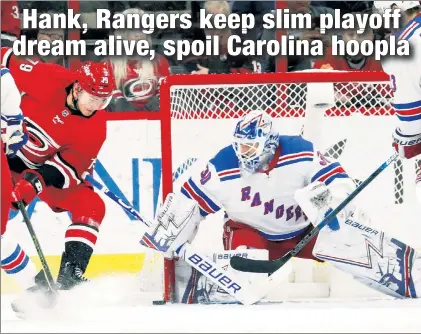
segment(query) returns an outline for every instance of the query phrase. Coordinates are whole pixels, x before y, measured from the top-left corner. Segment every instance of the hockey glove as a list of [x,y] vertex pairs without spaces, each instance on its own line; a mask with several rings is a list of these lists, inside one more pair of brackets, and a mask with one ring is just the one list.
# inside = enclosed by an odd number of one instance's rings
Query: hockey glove
[[403,135],[398,127],[393,134],[394,141],[393,146],[401,158],[410,159],[416,156],[421,154],[421,134],[411,135]]
[[6,122],[7,126],[2,130],[1,137],[4,143],[5,147],[5,154],[10,157],[15,156],[18,150],[24,145],[25,145],[28,140],[28,134],[24,132],[23,119],[23,115],[13,116],[8,116],[2,115],[2,121]]
[[[328,187],[323,182],[315,181],[307,186],[296,191],[294,197],[297,202],[300,206],[313,225],[316,226],[349,195],[341,188],[336,189]],[[351,205],[349,205],[341,211],[334,219],[332,219],[328,225],[330,229],[335,231],[340,229],[340,224],[344,222],[353,212],[355,208]]]
[[24,171],[23,174],[22,179],[17,182],[12,192],[12,206],[16,209],[18,209],[18,202],[22,201],[26,207],[38,194],[42,192],[42,191],[45,186],[44,182],[42,181],[42,177],[36,172],[32,170],[28,171]]

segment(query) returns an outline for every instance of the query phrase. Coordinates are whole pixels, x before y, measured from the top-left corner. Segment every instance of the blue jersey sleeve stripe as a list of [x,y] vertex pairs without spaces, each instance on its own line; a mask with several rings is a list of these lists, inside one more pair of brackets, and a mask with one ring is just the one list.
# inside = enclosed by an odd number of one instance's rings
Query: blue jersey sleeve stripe
[[334,169],[340,166],[339,162],[335,162],[325,167],[320,170],[311,178],[311,182],[313,182],[315,181],[324,175],[328,173]]
[[336,179],[341,178],[349,178],[349,176],[345,173],[338,173],[340,174],[335,174],[331,176],[323,182],[327,185],[328,185],[333,181]]
[[200,207],[199,205],[199,209],[200,215],[203,217],[205,217],[209,214],[206,212],[201,208]]
[[420,30],[420,25],[418,25],[415,27],[414,28],[405,39],[408,40],[416,33],[419,28]]
[[220,176],[220,180],[221,182],[237,179],[241,177],[242,176],[238,173],[239,174],[233,174],[221,177]]
[[[181,189],[181,193],[187,197],[187,198],[192,199],[194,199],[190,195],[184,188],[183,186]],[[200,203],[199,206],[199,211],[202,217],[205,217],[209,214],[203,210],[200,206]]]
[[409,39],[410,35],[412,36],[413,31],[417,30],[419,28],[419,24],[415,21],[411,21],[413,22],[409,22],[402,32],[399,34],[398,32],[399,38],[399,40],[405,40]]
[[406,109],[410,109],[417,108],[421,107],[421,100],[419,101],[412,102],[408,103],[394,104],[391,105],[396,109],[399,110]]
[[8,68],[1,68],[1,76],[2,76],[9,73],[10,75],[10,72]]
[[405,116],[397,115],[398,119],[401,121],[406,122],[410,122],[414,121],[419,120],[421,119],[421,112],[420,114],[412,116]]
[[313,158],[312,157],[308,157],[306,158],[302,158],[294,160],[288,160],[277,164],[276,167],[277,168],[293,164],[303,162],[312,162],[313,160]]
[[206,203],[213,211],[214,212],[219,211],[220,209],[220,207],[213,202],[204,192],[200,190],[198,186],[194,183],[194,181],[190,178],[188,181],[188,182],[192,188]]
[[188,192],[186,191],[184,187],[181,188],[181,193],[185,196],[190,199],[192,199],[192,198]]

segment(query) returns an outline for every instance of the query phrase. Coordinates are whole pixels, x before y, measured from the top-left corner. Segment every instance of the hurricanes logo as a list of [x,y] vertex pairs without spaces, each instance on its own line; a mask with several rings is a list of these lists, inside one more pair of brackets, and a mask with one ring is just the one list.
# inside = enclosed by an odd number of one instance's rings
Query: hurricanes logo
[[155,95],[157,91],[159,86],[158,82],[155,78],[151,78],[146,80],[136,79],[132,79],[128,80],[123,84],[122,91],[127,101],[145,101],[145,102]]

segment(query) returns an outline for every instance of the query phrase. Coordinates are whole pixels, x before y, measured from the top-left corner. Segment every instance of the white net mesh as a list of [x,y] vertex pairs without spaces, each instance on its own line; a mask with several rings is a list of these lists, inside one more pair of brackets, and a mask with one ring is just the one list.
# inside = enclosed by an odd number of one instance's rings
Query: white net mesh
[[[280,83],[278,84],[266,84],[252,85],[242,84],[226,86],[222,85],[196,86],[174,86],[171,90],[171,114],[174,119],[236,118],[251,110],[261,109],[267,111],[273,117],[292,117],[305,116],[307,83]],[[327,110],[326,115],[345,116],[357,112],[367,115],[392,115],[392,109],[390,103],[392,92],[388,82],[339,82],[334,84],[335,96],[335,107]]]
[[[242,83],[233,85],[218,84],[214,85],[177,85],[171,87],[171,117],[177,120],[202,119],[235,119],[252,110],[261,109],[269,113],[272,117],[277,118],[305,117],[307,98],[307,83],[284,83],[280,82],[273,84],[246,84]],[[359,82],[341,82],[338,74],[338,82],[333,82],[334,94],[334,106],[323,111],[326,117],[341,116],[349,116],[357,114],[368,116],[390,116],[394,114],[391,102],[393,94],[388,81]],[[402,163],[398,162],[395,165],[395,193],[396,203],[402,203],[403,191]],[[329,157],[338,159],[346,145],[346,138],[325,149],[325,154]],[[189,167],[198,159],[190,157],[180,165],[176,166],[177,170],[173,174],[174,182]],[[313,75],[322,75],[317,72]]]

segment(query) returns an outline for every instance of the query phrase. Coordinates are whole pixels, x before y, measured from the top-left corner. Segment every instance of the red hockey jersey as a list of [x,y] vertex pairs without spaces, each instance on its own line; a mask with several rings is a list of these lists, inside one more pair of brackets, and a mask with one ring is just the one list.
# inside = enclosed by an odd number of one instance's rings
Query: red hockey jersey
[[12,170],[20,173],[22,168],[40,169],[48,170],[48,173],[41,173],[47,186],[51,185],[60,188],[67,188],[81,183],[86,173],[91,173],[93,164],[106,137],[106,121],[103,111],[99,111],[89,118],[74,114],[66,104],[66,100],[70,86],[76,79],[76,74],[59,65],[42,63],[28,59],[18,58],[12,54],[10,48],[2,48],[2,64],[8,67],[14,78],[18,89],[23,93],[21,105],[25,120],[25,124],[30,137],[27,143],[17,154],[22,163],[13,162],[9,161]]
[[20,13],[19,10],[18,1],[6,1],[0,1],[1,11],[1,32],[6,34],[15,36],[18,38],[20,37],[21,29]]

